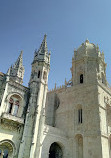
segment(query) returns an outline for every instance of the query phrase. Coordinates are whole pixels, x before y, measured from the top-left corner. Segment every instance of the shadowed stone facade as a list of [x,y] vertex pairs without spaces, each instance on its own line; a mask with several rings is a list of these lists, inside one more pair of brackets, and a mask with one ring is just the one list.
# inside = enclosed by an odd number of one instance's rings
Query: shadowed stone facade
[[52,91],[47,91],[48,76],[50,69],[50,53],[48,53],[47,44],[45,35],[42,43],[38,51],[35,51],[30,79],[28,87],[25,87],[21,84],[23,83],[24,69],[23,65],[22,52],[13,66],[11,66],[6,74],[0,72],[0,158],[71,158],[111,158],[111,89],[106,79],[106,64],[104,60],[104,53],[100,51],[98,45],[96,46],[87,40],[76,50],[74,50],[74,55],[72,59],[72,65],[71,70],[72,78],[68,81],[65,80],[65,84],[59,87],[55,87]]

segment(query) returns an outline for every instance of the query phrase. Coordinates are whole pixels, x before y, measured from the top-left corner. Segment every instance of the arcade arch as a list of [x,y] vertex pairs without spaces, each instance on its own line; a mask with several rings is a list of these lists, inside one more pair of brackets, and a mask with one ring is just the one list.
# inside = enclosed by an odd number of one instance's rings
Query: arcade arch
[[57,143],[55,142],[51,144],[49,151],[49,158],[63,158],[63,154],[62,147]]

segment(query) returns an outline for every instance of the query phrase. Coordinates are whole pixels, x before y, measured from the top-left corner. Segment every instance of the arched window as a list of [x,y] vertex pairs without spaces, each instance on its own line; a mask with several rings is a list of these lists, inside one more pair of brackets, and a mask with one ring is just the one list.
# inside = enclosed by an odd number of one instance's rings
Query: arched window
[[20,103],[21,98],[17,95],[12,95],[9,100],[8,109],[8,113],[12,115],[17,116]]
[[11,143],[7,141],[3,141],[2,144],[0,141],[0,158],[7,158],[12,157],[14,150],[12,149],[14,149]]
[[9,112],[11,115],[13,106],[14,100],[11,98],[10,98],[9,103]]
[[78,134],[76,137],[76,158],[83,158],[83,139],[82,135]]
[[61,148],[57,143],[53,143],[50,147],[49,154],[49,158],[63,158],[63,153]]
[[78,123],[82,123],[83,122],[82,113],[82,108],[80,109],[78,109]]
[[40,69],[38,72],[38,78],[40,78]]
[[82,85],[83,81],[83,74],[81,74],[80,77],[80,82]]

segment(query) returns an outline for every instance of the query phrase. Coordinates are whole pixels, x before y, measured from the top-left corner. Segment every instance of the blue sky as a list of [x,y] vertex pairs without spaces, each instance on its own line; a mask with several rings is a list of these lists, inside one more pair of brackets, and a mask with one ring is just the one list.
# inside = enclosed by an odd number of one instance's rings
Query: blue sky
[[49,78],[49,89],[53,88],[56,81],[57,86],[64,84],[65,77],[68,81],[71,77],[70,69],[74,48],[76,48],[88,38],[90,42],[96,44],[98,43],[101,51],[103,50],[105,54],[105,60],[107,63],[107,78],[109,83],[111,84],[111,0],[64,0],[8,0],[0,0],[0,71],[6,73],[11,64],[15,62],[21,50],[24,52],[23,57],[25,69],[24,85],[27,85],[30,77],[31,67],[31,63],[33,59],[34,54],[34,50],[39,48],[42,41],[45,33],[47,34],[47,42],[49,51],[51,51],[51,68]]

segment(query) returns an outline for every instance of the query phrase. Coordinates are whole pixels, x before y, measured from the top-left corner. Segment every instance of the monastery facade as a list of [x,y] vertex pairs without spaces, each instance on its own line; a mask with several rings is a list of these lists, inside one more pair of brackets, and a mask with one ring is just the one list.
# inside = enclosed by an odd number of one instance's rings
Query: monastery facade
[[32,69],[28,88],[23,86],[24,66],[23,67],[22,51],[14,65],[9,68],[6,74],[0,72],[0,158],[111,158],[111,89],[106,79],[106,64],[104,60],[104,53],[99,51],[99,47],[91,43],[87,40],[76,50],[74,50],[74,55],[72,59],[72,64],[71,71],[72,77],[69,81],[65,81],[64,85],[58,88],[55,86],[54,90],[48,91],[48,76],[50,69],[50,53],[47,48],[46,35],[45,35],[39,50],[34,52],[34,59],[32,63]]

